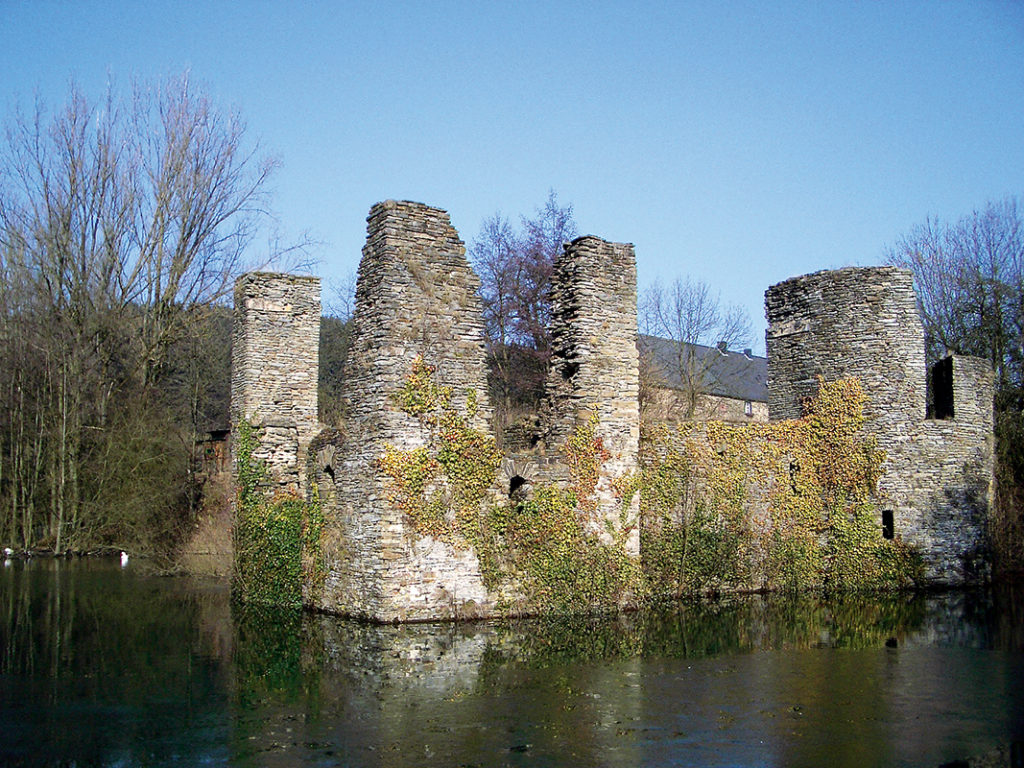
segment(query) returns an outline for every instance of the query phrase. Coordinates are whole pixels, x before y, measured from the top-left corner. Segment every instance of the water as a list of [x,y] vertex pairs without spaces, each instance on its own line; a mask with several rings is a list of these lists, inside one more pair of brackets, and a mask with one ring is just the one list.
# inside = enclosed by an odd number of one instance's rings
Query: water
[[678,765],[765,766],[933,766],[986,753],[1024,740],[1024,591],[1020,587],[909,597],[833,600],[754,597],[612,618],[491,624],[376,627],[315,615],[232,608],[223,585],[147,575],[141,562],[38,560],[7,565],[0,577],[0,764],[100,766],[228,765],[478,766],[651,766]]

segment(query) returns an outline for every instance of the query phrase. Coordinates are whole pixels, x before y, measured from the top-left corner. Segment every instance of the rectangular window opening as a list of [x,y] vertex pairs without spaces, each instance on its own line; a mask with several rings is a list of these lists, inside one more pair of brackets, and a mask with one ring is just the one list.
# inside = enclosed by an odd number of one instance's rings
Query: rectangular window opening
[[883,510],[882,515],[882,534],[884,539],[890,540],[894,539],[894,514],[892,510]]
[[941,420],[948,420],[954,417],[953,357],[948,357],[939,361],[932,366],[930,378],[930,393],[929,404],[931,408],[930,418]]

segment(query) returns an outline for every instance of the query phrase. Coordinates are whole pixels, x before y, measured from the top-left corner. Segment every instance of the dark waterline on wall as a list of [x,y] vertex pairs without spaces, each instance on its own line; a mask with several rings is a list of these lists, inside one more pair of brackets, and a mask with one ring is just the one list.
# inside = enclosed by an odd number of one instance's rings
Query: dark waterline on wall
[[114,560],[12,562],[0,574],[0,765],[457,765],[646,766],[679,765],[812,766],[936,766],[1024,741],[1024,592],[1019,585],[977,591],[830,600],[755,596],[616,617],[456,625],[370,626],[325,616],[232,607],[222,584],[148,576],[134,563],[123,569]]

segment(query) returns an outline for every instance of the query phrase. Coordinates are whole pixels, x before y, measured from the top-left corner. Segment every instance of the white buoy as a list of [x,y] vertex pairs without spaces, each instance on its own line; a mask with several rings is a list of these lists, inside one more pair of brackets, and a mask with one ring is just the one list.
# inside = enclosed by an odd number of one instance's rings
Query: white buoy
[[13,549],[9,547],[5,547],[4,550],[5,557],[9,558],[14,554],[14,550]]
[[122,568],[126,567],[128,563],[129,557],[127,553],[121,550],[120,557],[120,562]]

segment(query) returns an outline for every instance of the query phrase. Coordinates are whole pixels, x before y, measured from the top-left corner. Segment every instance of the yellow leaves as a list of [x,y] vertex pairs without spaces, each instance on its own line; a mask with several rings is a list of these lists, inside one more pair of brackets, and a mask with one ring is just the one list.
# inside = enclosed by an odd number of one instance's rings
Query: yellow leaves
[[578,425],[566,441],[564,454],[579,502],[589,507],[593,506],[592,497],[599,477],[600,467],[611,456],[605,448],[602,437],[596,436],[596,429],[600,419],[593,413],[585,423]]
[[[478,542],[481,528],[481,503],[494,480],[501,458],[493,438],[469,426],[466,417],[452,406],[452,388],[438,386],[433,379],[435,368],[416,356],[400,390],[392,396],[392,401],[405,412],[417,417],[429,431],[429,444],[407,451],[386,444],[376,466],[388,479],[390,502],[408,516],[418,534],[460,544]],[[469,391],[466,398],[468,413],[473,414],[477,409],[476,393]]]
[[[432,378],[436,368],[426,364],[422,357],[417,355],[414,359],[402,387],[392,395],[391,400],[400,409],[411,415],[424,418],[430,423],[434,423],[436,419],[435,411],[449,409],[452,393],[451,388],[438,386]],[[475,410],[475,394],[472,401]]]

